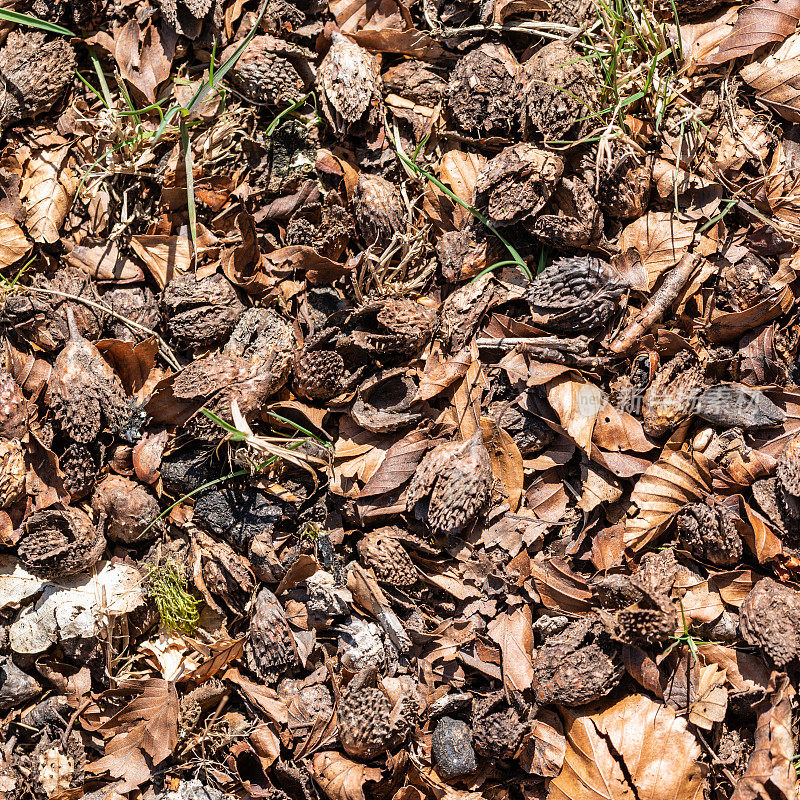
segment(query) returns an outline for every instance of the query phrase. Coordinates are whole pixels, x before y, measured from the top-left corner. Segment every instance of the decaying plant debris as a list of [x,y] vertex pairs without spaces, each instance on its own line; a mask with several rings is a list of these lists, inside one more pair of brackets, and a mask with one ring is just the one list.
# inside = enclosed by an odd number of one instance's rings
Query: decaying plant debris
[[795,799],[798,794],[797,680],[800,661],[800,380],[797,298],[800,269],[800,4],[795,0],[384,0],[380,3],[296,0],[9,0],[0,11],[0,736],[0,800],[222,800],[404,800]]

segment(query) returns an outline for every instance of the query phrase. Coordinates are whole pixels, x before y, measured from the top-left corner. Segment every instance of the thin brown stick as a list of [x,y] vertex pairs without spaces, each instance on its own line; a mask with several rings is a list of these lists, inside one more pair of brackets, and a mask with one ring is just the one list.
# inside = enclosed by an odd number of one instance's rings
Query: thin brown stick
[[86,305],[109,315],[134,329],[147,334],[156,338],[160,348],[162,356],[169,365],[175,369],[180,370],[181,366],[173,352],[166,342],[153,330],[131,320],[103,305],[79,296],[55,290],[32,287],[24,287],[24,291],[35,292],[59,297],[82,303]]
[[661,320],[666,312],[686,285],[694,272],[699,259],[696,255],[685,254],[677,266],[668,273],[661,286],[650,298],[642,310],[620,333],[610,345],[612,352],[619,354],[625,353],[635,346],[638,339],[643,335],[655,324]]

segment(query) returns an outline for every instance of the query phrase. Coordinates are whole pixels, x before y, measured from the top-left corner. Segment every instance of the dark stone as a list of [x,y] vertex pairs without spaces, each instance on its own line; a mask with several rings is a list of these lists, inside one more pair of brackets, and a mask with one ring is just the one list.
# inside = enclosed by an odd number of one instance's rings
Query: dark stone
[[442,777],[449,780],[464,776],[474,772],[477,768],[476,758],[472,743],[472,733],[470,727],[465,721],[443,716],[438,722],[432,736],[432,752],[438,771]]
[[195,503],[194,521],[241,550],[246,550],[252,540],[266,529],[270,531],[283,515],[280,507],[272,504],[266,495],[254,489],[245,488],[241,489],[224,488],[210,491],[202,495]]

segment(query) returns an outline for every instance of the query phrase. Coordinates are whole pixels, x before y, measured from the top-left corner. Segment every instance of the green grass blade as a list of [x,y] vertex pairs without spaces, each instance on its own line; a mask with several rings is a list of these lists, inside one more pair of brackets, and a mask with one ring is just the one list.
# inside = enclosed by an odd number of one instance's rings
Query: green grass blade
[[32,16],[9,10],[0,9],[0,20],[4,20],[10,22],[31,27],[36,28],[63,36],[73,37],[77,34],[62,26]]

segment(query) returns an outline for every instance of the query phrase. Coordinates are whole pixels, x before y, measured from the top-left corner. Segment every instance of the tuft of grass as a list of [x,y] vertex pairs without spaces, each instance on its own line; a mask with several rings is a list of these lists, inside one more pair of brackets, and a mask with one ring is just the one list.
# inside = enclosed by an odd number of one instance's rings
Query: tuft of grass
[[393,147],[398,158],[412,173],[427,180],[433,184],[453,202],[466,210],[491,232],[504,246],[510,255],[512,259],[495,263],[482,271],[474,280],[502,266],[511,265],[516,266],[525,276],[529,280],[533,280],[533,275],[524,259],[508,240],[500,234],[487,218],[472,206],[462,200],[441,181],[428,171],[417,163],[415,159],[420,150],[427,143],[425,138],[416,149],[413,158],[408,157],[404,152],[399,137],[399,133],[396,128],[393,139]]
[[202,603],[188,592],[188,582],[182,568],[173,562],[162,565],[149,567],[145,582],[146,595],[155,603],[162,624],[165,629],[190,634],[194,632],[199,621],[199,607]]

